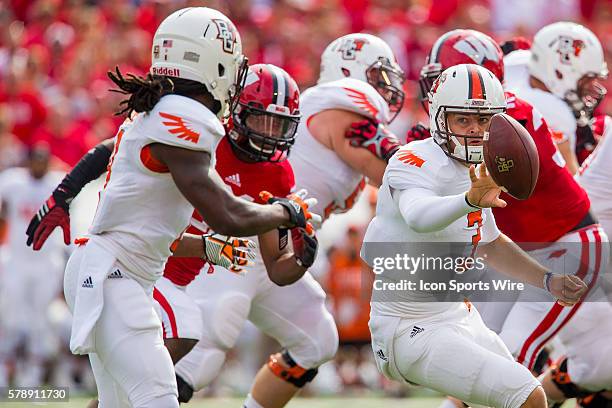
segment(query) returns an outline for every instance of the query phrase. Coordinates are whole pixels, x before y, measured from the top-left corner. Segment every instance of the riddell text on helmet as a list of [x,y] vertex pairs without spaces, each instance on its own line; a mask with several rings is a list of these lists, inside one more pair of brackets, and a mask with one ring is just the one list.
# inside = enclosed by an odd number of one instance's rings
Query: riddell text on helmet
[[152,73],[155,75],[171,76],[176,77],[180,77],[180,71],[178,68],[158,67],[152,67]]

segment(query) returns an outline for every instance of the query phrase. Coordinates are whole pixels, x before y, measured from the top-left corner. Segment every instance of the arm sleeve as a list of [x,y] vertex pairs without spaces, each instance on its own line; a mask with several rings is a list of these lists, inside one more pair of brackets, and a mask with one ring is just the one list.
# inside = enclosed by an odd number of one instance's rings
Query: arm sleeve
[[109,160],[111,155],[111,151],[104,143],[100,143],[89,151],[64,178],[54,193],[64,195],[66,202],[70,202],[83,188],[87,184],[91,181],[96,179],[106,172]]
[[419,233],[427,233],[442,230],[458,219],[475,210],[475,209],[467,204],[464,193],[450,196],[439,196],[430,190],[418,188],[408,190],[394,191],[392,195],[405,221],[410,228]]
[[482,209],[482,210],[485,215],[485,221],[482,230],[482,242],[485,243],[491,242],[498,238],[501,233],[496,224],[493,212],[490,208]]

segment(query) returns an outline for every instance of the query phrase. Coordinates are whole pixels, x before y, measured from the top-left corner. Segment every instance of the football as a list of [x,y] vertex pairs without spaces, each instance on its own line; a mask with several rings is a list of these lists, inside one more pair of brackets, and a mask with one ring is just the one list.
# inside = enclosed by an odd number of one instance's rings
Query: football
[[515,119],[504,113],[500,113],[493,116],[490,125],[489,131],[485,133],[483,146],[485,163],[491,176],[498,186],[514,198],[522,200],[529,198],[533,191],[537,182],[539,170],[539,160],[536,145],[527,130]]

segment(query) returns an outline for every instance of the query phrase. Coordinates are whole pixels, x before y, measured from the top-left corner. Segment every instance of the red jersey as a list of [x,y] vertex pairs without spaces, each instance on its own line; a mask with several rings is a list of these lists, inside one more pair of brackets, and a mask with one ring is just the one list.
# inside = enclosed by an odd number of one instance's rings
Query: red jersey
[[566,169],[565,164],[554,144],[548,127],[540,114],[528,103],[518,98],[513,93],[505,92],[508,105],[507,113],[521,123],[530,133],[537,147],[540,162],[538,182],[530,198],[526,200],[517,200],[504,193],[500,196],[509,204],[504,208],[492,208],[499,229],[517,243],[542,242],[554,242],[577,226],[587,213],[590,207],[590,202],[586,192],[577,183]]
[[[293,170],[288,161],[276,163],[266,162],[248,163],[242,161],[236,157],[227,138],[222,138],[218,145],[215,154],[216,161],[215,169],[226,185],[230,187],[234,195],[256,203],[264,204],[259,197],[259,193],[264,190],[269,191],[273,196],[284,197],[290,194],[295,185]],[[165,267],[164,276],[177,285],[185,286],[196,278],[205,263],[201,258],[182,258],[170,257]],[[189,227],[185,232],[199,235],[208,231],[208,227],[202,222],[202,218],[195,210]]]

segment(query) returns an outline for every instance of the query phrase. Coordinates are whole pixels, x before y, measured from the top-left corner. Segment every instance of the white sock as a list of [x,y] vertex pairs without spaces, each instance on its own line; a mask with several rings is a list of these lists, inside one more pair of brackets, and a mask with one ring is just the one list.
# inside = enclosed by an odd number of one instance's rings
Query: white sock
[[250,393],[249,393],[247,397],[247,398],[243,404],[243,408],[265,408],[261,405],[254,399]]

